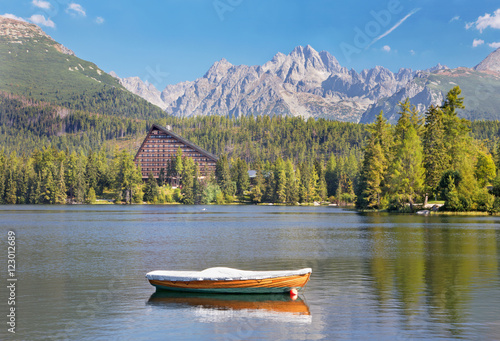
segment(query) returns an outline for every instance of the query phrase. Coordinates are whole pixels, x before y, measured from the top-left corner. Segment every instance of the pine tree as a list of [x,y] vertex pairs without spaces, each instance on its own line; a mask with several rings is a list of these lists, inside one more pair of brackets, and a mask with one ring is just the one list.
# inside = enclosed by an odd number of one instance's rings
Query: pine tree
[[262,172],[262,166],[260,161],[254,163],[254,167],[256,172],[255,178],[253,180],[253,186],[251,190],[251,198],[254,203],[259,203],[262,201],[263,193],[265,192],[264,183],[265,181]]
[[420,140],[414,127],[411,124],[405,131],[394,152],[394,165],[391,170],[390,177],[391,196],[394,206],[401,209],[405,203],[409,203],[411,210],[416,198],[423,192],[424,179],[423,156],[423,149]]
[[231,176],[228,159],[226,153],[217,160],[216,165],[215,174],[217,181],[217,183],[225,195],[234,196],[236,189],[236,185],[232,181]]
[[457,114],[457,109],[464,109],[464,98],[460,97],[461,93],[461,89],[457,86],[448,92],[446,99],[441,108],[444,114],[444,139],[447,153],[450,159],[450,163],[449,168],[456,170],[461,169],[468,156],[468,152],[473,142],[469,134],[470,129],[468,120],[459,118]]
[[12,171],[10,171],[7,180],[6,188],[5,193],[5,200],[4,200],[6,204],[16,204],[17,202],[17,197],[16,192],[17,194],[17,188],[16,186],[17,184],[14,178],[14,175]]
[[143,200],[150,203],[155,203],[155,200],[157,200],[159,195],[159,191],[157,182],[153,175],[153,173],[149,173],[148,179],[144,187],[143,192],[144,190]]
[[116,157],[116,163],[117,170],[115,182],[115,188],[120,198],[124,198],[126,203],[132,203],[133,191],[134,187],[141,182],[142,178],[141,172],[136,166],[133,160],[133,158],[128,152],[124,150]]
[[248,189],[249,185],[248,167],[247,163],[243,160],[238,157],[233,164],[231,171],[232,175],[232,181],[236,183],[236,195],[243,195],[246,190]]
[[287,181],[285,169],[285,164],[282,158],[278,158],[275,163],[274,166],[275,192],[274,197],[275,202],[281,203],[285,203],[287,198],[286,195],[286,191]]
[[314,163],[314,168],[317,174],[318,178],[316,186],[317,200],[323,201],[326,199],[327,195],[327,187],[325,177],[325,170],[324,170],[322,161],[321,161],[317,159]]
[[[65,174],[65,184],[68,189],[69,197],[78,203],[83,203],[86,191],[85,171],[86,167],[84,163],[85,157],[84,155],[78,155],[73,151],[66,161]],[[97,180],[93,180],[94,183]]]
[[484,187],[492,180],[496,177],[496,169],[495,164],[491,155],[484,152],[485,151],[479,151],[477,158],[477,162],[475,168],[475,175],[480,187]]
[[85,203],[88,204],[95,204],[96,200],[96,195],[95,191],[93,187],[90,187],[90,188],[87,193],[85,200]]
[[201,181],[200,178],[200,172],[199,168],[198,163],[194,162],[194,168],[193,185],[193,189],[194,203],[197,204],[201,204],[204,190],[207,186],[207,183]]
[[429,191],[435,194],[437,190],[437,186],[443,173],[450,167],[450,155],[448,155],[445,140],[444,113],[439,107],[431,106],[426,113],[425,128],[423,138],[424,156],[425,178],[426,178],[425,183]]
[[58,204],[65,204],[67,198],[65,180],[64,173],[64,162],[60,160],[58,170],[56,173],[54,179],[56,180],[53,182],[54,186],[51,192],[52,192],[51,203]]
[[285,164],[285,175],[287,180],[286,187],[286,203],[294,205],[298,202],[299,196],[299,181],[296,176],[294,168],[292,161],[288,159]]
[[92,151],[88,154],[86,163],[85,174],[86,186],[89,188],[93,188],[94,190],[94,195],[95,193],[95,188],[98,188],[98,183],[100,175],[99,173],[98,166],[98,160],[97,155],[93,152]]
[[317,191],[319,178],[316,170],[313,164],[311,162],[308,166],[308,168],[311,172],[307,188],[307,192],[306,199],[307,197],[307,202],[312,202],[316,200],[319,200],[319,196]]
[[[383,153],[386,159],[386,163],[390,163],[391,159],[391,153],[394,142],[394,140],[391,126],[383,116],[383,112],[382,110],[376,118],[376,120],[372,126],[367,127],[368,131],[375,141],[380,144]],[[413,120],[419,122],[418,119],[415,118],[416,112],[412,112],[410,117],[413,117]]]
[[336,160],[335,155],[331,154],[327,162],[325,173],[325,179],[327,187],[327,193],[328,197],[333,196],[335,193],[337,182],[338,184],[335,174],[336,176]]
[[373,208],[377,209],[384,208],[382,202],[382,198],[387,190],[387,171],[389,164],[389,159],[392,159],[391,150],[393,144],[393,140],[389,125],[383,116],[383,112],[380,112],[375,123],[367,128],[370,134],[369,140],[365,148],[364,158],[360,178],[360,182],[358,200],[356,204],[360,208]]
[[16,195],[18,204],[26,204],[29,194],[29,185],[30,181],[31,165],[29,161],[24,158],[23,157],[24,161],[20,165],[16,173],[17,191]]
[[97,156],[97,167],[98,181],[97,187],[95,187],[96,195],[102,195],[105,188],[112,188],[114,183],[115,183],[116,171],[109,166],[106,157],[104,150],[101,150]]
[[270,202],[272,203],[277,201],[276,196],[276,187],[275,172],[270,170],[269,174],[266,179],[265,192],[264,191],[263,201],[266,202]]
[[183,171],[183,160],[182,149],[179,147],[177,150],[176,155],[174,161],[174,173],[176,177],[180,177],[182,175]]
[[43,169],[40,176],[42,183],[41,187],[40,185],[41,191],[41,197],[39,201],[39,203],[44,204],[51,204],[55,203],[51,199],[53,195],[52,193],[55,186],[53,177],[51,172],[46,169]]
[[371,138],[369,143],[365,148],[365,152],[363,166],[361,176],[361,194],[357,203],[358,207],[363,208],[375,208],[377,209],[382,208],[381,201],[383,193],[383,184],[387,167],[387,161],[383,152],[380,144],[378,140]]
[[42,182],[40,176],[35,174],[35,177],[33,182],[31,186],[29,201],[30,204],[38,204],[42,203]]
[[184,158],[183,171],[181,178],[181,182],[183,198],[182,203],[191,205],[195,203],[194,182],[194,163],[192,158]]
[[162,167],[160,170],[159,176],[157,180],[158,186],[163,186],[165,183],[166,177],[166,173],[165,168]]

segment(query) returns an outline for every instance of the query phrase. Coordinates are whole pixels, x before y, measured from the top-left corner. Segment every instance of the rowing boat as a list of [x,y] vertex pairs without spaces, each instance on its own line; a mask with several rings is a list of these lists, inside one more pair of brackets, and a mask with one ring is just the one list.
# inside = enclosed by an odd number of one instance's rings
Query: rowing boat
[[312,269],[308,268],[299,270],[283,271],[248,271],[222,267],[216,267],[198,271],[164,271],[158,270],[147,273],[146,277],[152,285],[159,289],[189,292],[222,293],[284,293],[292,291],[292,289],[300,290],[305,286],[311,275]]

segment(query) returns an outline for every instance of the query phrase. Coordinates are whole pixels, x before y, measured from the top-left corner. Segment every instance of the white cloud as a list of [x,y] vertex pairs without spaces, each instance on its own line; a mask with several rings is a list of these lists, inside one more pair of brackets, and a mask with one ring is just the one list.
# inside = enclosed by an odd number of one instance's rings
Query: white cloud
[[33,15],[28,19],[32,22],[38,25],[40,25],[48,27],[55,28],[55,23],[51,20],[48,18],[46,19],[43,15],[37,14]]
[[33,0],[32,3],[35,6],[39,8],[45,9],[49,9],[51,8],[51,4],[47,1],[39,0]]
[[104,18],[100,17],[97,17],[95,20],[96,23],[99,24],[103,24],[105,22]]
[[495,42],[488,44],[489,46],[496,49],[500,48],[500,42]]
[[460,16],[456,16],[452,18],[449,22],[451,23],[451,22],[460,20]]
[[9,13],[6,13],[2,15],[3,17],[7,18],[21,21],[26,22],[26,20],[22,18]]
[[413,56],[417,53],[412,49],[411,51],[410,49],[410,54]]
[[482,31],[489,27],[492,28],[496,29],[500,29],[500,9],[499,7],[492,15],[488,13],[487,12],[484,16],[480,16],[475,22],[469,23],[466,24],[466,29],[471,29],[469,28],[474,27],[482,33]]
[[480,39],[474,39],[472,45],[474,47],[476,47],[484,44],[484,40]]
[[79,4],[75,3],[71,3],[68,5],[68,9],[67,7],[66,12],[75,15],[79,15],[84,17],[86,16],[86,12],[84,8]]
[[387,45],[383,46],[382,50],[386,52],[390,52],[391,51],[391,47]]
[[415,8],[408,14],[399,21],[392,27],[388,30],[379,36],[374,39],[366,48],[367,49],[368,48],[376,42],[381,39],[388,35],[396,29],[403,23],[411,16],[416,13],[421,9],[419,8]]

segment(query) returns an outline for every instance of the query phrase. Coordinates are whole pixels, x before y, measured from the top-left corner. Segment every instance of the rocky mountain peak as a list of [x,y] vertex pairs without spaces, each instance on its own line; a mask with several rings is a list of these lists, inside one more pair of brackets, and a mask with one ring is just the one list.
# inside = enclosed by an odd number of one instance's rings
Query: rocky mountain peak
[[304,47],[302,46],[298,46],[294,48],[290,54],[290,56],[295,57],[300,56],[298,57],[303,57],[306,59],[313,57],[318,55],[318,52],[315,50],[309,45],[308,45]]
[[299,46],[294,49],[289,55],[292,60],[299,65],[303,66],[305,69],[309,68],[313,68],[322,71],[328,71],[328,64],[334,63],[331,57],[334,57],[323,54],[323,59],[320,54],[309,45],[305,46],[306,47]]
[[75,56],[75,53],[71,50],[53,40],[53,38],[48,35],[37,25],[21,20],[14,19],[3,16],[0,15],[0,36],[11,43],[23,44],[27,40],[31,39],[35,40],[42,39],[47,39],[50,45],[57,49],[60,53]]
[[223,58],[222,59],[214,63],[207,72],[204,76],[204,78],[206,78],[212,81],[217,81],[223,78],[224,76],[233,65],[226,60],[227,59]]
[[447,70],[450,68],[445,65],[443,65],[439,63],[437,65],[426,70],[424,71],[426,72],[430,72],[430,73],[442,70]]
[[16,41],[20,39],[34,38],[40,36],[53,40],[50,36],[45,33],[39,26],[26,22],[26,21],[14,19],[3,16],[0,15],[0,36],[4,36],[12,41]]
[[486,57],[481,63],[477,65],[474,69],[478,71],[485,71],[500,72],[500,48],[499,48],[493,52]]

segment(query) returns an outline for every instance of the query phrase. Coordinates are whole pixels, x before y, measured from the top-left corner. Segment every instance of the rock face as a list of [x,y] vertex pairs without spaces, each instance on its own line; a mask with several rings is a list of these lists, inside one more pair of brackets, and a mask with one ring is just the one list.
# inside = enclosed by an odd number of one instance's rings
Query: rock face
[[334,56],[325,51],[317,52],[310,46],[298,46],[289,54],[278,53],[268,62],[260,66],[233,65],[224,59],[214,63],[204,76],[193,81],[167,86],[161,93],[150,84],[146,84],[136,77],[121,80],[121,84],[134,93],[163,108],[166,112],[177,116],[210,115],[214,114],[234,117],[248,115],[288,115],[367,123],[371,123],[382,109],[388,121],[397,122],[400,102],[407,98],[422,113],[431,105],[440,105],[447,92],[455,85],[461,86],[467,109],[458,113],[470,119],[500,119],[496,109],[500,104],[497,94],[500,87],[500,49],[492,53],[481,63],[473,69],[465,68],[450,69],[440,64],[427,70],[419,71],[403,68],[396,73],[380,66],[358,73],[341,66]]
[[478,71],[488,71],[500,73],[500,48],[497,49],[497,50],[493,52],[484,59],[481,63],[477,65],[474,69]]
[[[381,100],[369,107],[369,108],[362,116],[360,122],[363,123],[370,123],[375,121],[377,115],[382,111],[384,112],[384,117],[390,122],[394,123],[398,120],[399,104],[409,98],[411,104],[415,106],[420,112],[424,112],[430,105],[441,105],[443,98],[443,94],[440,92],[432,92],[429,87],[413,80],[411,80],[402,88],[389,97]],[[419,73],[416,75],[424,78],[427,76],[423,73]]]
[[153,85],[143,81],[138,77],[121,78],[117,77],[113,71],[110,75],[111,75],[118,79],[121,85],[131,92],[156,105],[164,110],[166,109],[165,103],[161,98],[161,92],[156,89]]
[[299,46],[287,55],[280,53],[276,54],[273,59],[261,66],[233,65],[224,59],[214,63],[204,76],[192,82],[187,82],[167,86],[161,93],[153,87],[135,78],[122,79],[121,82],[126,88],[166,110],[166,112],[179,116],[208,115],[216,114],[230,116],[253,115],[288,115],[308,117],[322,117],[346,121],[357,122],[368,107],[382,97],[389,96],[402,88],[414,76],[410,69],[402,69],[396,74],[382,67],[362,71],[361,73],[341,67],[335,57],[325,51],[317,52],[310,46]]

